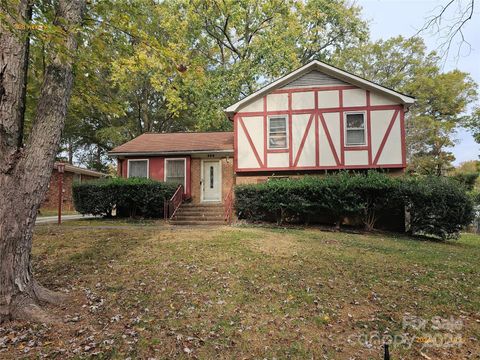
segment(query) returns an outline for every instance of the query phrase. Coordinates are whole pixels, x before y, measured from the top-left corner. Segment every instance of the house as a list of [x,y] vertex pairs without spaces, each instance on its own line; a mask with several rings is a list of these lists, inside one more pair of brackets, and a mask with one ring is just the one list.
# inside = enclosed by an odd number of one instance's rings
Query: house
[[322,62],[314,61],[273,82],[225,109],[226,116],[233,122],[234,132],[154,134],[144,134],[112,150],[110,154],[118,159],[118,172],[122,177],[142,176],[164,181],[171,181],[184,185],[186,195],[195,204],[224,201],[233,185],[266,181],[270,176],[300,176],[306,174],[317,174],[344,169],[382,169],[394,173],[404,172],[406,165],[404,114],[414,102],[414,98],[377,84]]
[[191,198],[194,203],[207,202],[222,202],[224,194],[228,193],[234,182],[233,172],[234,140],[234,132],[209,132],[207,133],[146,133],[112,150],[109,154],[118,158],[118,175],[122,177],[146,177],[161,181],[175,182],[184,186],[186,198]]
[[[60,176],[63,176],[62,197],[62,208],[66,211],[73,211],[74,209],[72,193],[72,185],[76,182],[80,183],[97,179],[108,176],[106,174],[99,172],[67,164],[56,162],[51,175],[47,194],[40,208],[40,213],[47,211],[58,210],[59,186],[59,180]],[[58,172],[59,165],[64,167],[63,175]]]

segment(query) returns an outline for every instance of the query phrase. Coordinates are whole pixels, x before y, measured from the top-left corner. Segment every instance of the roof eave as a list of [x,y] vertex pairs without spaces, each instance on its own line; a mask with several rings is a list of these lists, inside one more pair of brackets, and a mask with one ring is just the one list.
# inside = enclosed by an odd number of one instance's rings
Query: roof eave
[[[108,174],[107,174],[93,170],[78,167],[68,164],[64,164],[65,166],[64,171],[79,174],[86,175],[99,178],[108,176]],[[58,170],[58,163],[54,163],[54,170]]]
[[108,155],[112,157],[125,156],[158,156],[181,155],[199,154],[220,153],[225,154],[232,153],[233,155],[234,149],[222,149],[220,150],[201,150],[179,151],[152,151],[130,152],[126,151],[120,152],[108,152]]

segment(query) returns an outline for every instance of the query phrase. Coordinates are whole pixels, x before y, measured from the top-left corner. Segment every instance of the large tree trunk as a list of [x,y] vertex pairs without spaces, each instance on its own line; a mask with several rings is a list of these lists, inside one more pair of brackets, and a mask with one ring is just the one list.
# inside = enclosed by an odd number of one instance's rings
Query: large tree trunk
[[[55,157],[59,144],[73,81],[73,55],[77,47],[74,31],[81,21],[85,4],[85,0],[59,0],[55,22],[63,39],[61,46],[56,45],[49,59],[37,106],[33,127],[25,147],[20,147],[17,143],[21,125],[22,93],[22,86],[25,68],[24,63],[26,51],[25,40],[3,29],[0,47],[0,56],[3,60],[4,75],[0,84],[6,90],[0,100],[0,147],[0,187],[0,322],[13,318],[46,322],[52,319],[39,307],[41,302],[58,302],[62,297],[40,286],[33,278],[30,263],[33,229],[38,209],[46,193]],[[17,15],[24,17],[24,6],[28,7],[25,1],[20,1]],[[4,114],[3,109],[9,110]]]
[[[25,104],[25,82],[28,47],[25,45],[28,38],[28,31],[26,28],[28,24],[30,10],[31,6],[28,0],[21,0],[16,3],[8,4],[2,4],[1,10],[5,15],[5,23],[0,22],[0,173],[7,172],[14,166],[17,153],[19,149],[19,140],[23,131],[21,127],[23,123]],[[12,13],[16,14],[19,19],[14,19],[8,15]]]

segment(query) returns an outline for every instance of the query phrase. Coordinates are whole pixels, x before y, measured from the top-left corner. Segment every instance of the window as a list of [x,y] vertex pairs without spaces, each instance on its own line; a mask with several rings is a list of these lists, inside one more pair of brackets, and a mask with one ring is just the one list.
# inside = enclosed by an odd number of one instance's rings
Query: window
[[365,122],[363,113],[347,113],[346,116],[346,145],[365,145]]
[[214,167],[212,166],[210,166],[210,188],[213,189],[214,187]]
[[128,160],[128,177],[130,178],[135,177],[144,178],[148,178],[148,160],[144,159],[146,160]]
[[269,138],[268,149],[285,149],[288,147],[287,142],[287,121],[286,117],[270,117],[269,120]]
[[165,181],[168,182],[174,183],[178,185],[180,184],[185,186],[185,159],[165,159],[166,168],[165,177]]

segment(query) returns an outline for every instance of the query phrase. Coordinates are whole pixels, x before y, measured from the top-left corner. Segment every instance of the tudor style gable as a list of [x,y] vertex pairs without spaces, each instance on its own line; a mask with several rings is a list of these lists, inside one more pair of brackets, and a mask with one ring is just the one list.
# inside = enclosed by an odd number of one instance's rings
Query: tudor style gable
[[226,109],[227,116],[233,117],[235,138],[235,170],[239,172],[299,170],[382,168],[402,168],[406,167],[404,111],[413,103],[414,99],[322,63],[315,61],[282,78]]

